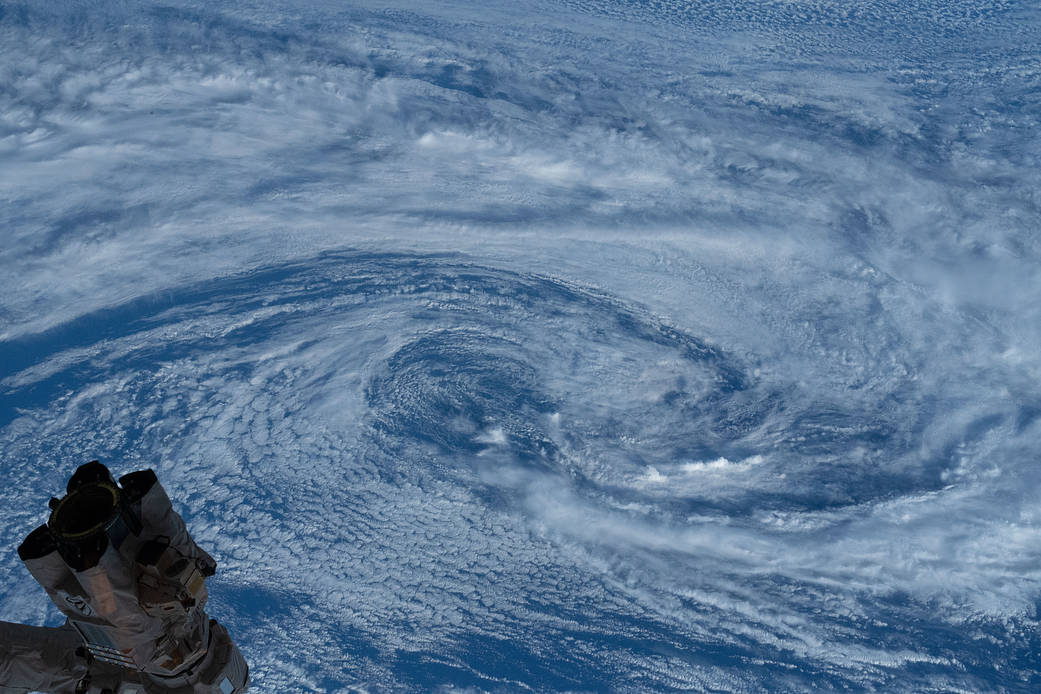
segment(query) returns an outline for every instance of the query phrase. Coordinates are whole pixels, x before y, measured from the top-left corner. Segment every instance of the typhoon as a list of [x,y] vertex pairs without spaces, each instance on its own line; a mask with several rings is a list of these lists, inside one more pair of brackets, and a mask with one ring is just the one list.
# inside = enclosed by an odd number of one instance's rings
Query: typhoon
[[[180,673],[156,640],[166,628],[185,635],[182,661],[201,665],[210,692],[1007,692],[1041,691],[1041,12],[1017,0],[579,0],[330,3],[319,0],[0,2],[0,618],[19,634],[60,634],[137,679]],[[100,616],[85,618],[31,562],[58,560],[77,581],[91,569],[62,554],[62,510],[104,508],[103,519],[128,518],[118,595],[135,618],[131,632],[104,631],[117,653],[93,638]],[[84,461],[100,459],[113,475],[93,478],[98,503],[58,506],[59,526],[33,536],[46,501]],[[151,471],[192,544],[163,531],[134,533],[140,471]],[[158,607],[138,580],[171,571],[174,619],[140,617]],[[94,595],[66,591],[78,606],[98,612]]]

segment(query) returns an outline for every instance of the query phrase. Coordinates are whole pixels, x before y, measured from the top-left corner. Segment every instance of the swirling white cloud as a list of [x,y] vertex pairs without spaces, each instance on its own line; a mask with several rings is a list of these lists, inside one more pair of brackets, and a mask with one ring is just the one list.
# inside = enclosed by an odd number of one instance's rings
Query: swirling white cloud
[[12,550],[74,463],[99,456],[119,467],[155,466],[201,542],[221,561],[212,604],[249,656],[258,690],[694,690],[1022,690],[1036,681],[1041,416],[1037,142],[1038,12],[1012,3],[545,3],[342,8],[319,3],[0,5],[0,292],[3,514],[0,617],[33,621],[51,619]]

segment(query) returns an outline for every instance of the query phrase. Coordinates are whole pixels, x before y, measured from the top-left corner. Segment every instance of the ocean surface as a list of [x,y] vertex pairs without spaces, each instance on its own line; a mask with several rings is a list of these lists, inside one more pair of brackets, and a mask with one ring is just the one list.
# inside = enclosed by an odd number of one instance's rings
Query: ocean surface
[[198,541],[220,561],[208,605],[245,653],[256,692],[1041,692],[1041,10],[1035,2],[1004,0],[540,0],[474,1],[0,2],[0,620],[57,625],[61,618],[14,552],[79,463],[98,458],[118,474],[153,467]]

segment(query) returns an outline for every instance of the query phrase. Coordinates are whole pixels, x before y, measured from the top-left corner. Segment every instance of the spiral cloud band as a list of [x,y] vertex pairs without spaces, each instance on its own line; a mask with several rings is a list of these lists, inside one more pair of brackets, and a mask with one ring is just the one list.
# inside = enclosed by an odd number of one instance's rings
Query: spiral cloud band
[[247,658],[257,691],[888,691],[1031,691],[1040,686],[1041,532],[1041,310],[1038,92],[1041,15],[1016,2],[907,2],[625,2],[439,3],[191,3],[0,4],[0,291],[0,484],[0,618],[40,624],[55,620],[13,555],[19,539],[37,523],[41,490],[59,488],[72,466],[97,457],[118,471],[154,466],[197,540],[220,561],[210,600]]

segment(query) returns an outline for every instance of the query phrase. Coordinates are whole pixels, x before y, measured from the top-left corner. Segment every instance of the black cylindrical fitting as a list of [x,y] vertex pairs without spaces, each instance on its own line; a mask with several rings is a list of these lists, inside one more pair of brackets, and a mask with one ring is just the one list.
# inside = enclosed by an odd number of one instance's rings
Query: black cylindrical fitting
[[30,560],[39,559],[49,554],[57,549],[57,545],[47,525],[45,524],[33,530],[19,546],[17,551],[22,562]]
[[67,493],[71,493],[83,485],[97,483],[107,483],[108,485],[115,486],[115,481],[107,467],[96,460],[94,460],[80,466],[67,483]]
[[106,467],[96,460],[79,467],[69,482],[67,495],[54,504],[47,527],[63,559],[76,571],[82,571],[95,566],[110,545],[118,549],[129,534],[140,532],[140,523],[123,499],[123,494]]

